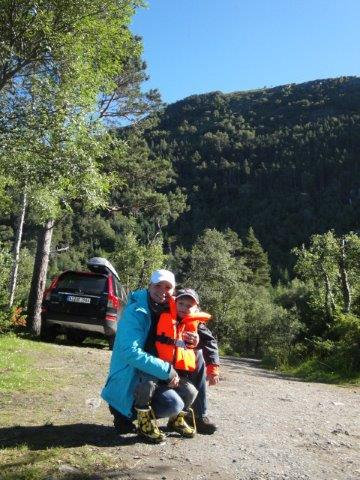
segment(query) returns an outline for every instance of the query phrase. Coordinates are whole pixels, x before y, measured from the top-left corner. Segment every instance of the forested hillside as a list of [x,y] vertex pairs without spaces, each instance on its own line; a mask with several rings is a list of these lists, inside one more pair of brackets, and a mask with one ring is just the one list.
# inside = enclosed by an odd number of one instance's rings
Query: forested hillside
[[179,244],[189,247],[204,228],[233,229],[243,237],[251,225],[263,247],[268,251],[274,279],[283,278],[283,268],[293,267],[294,259],[290,254],[292,247],[308,242],[311,235],[333,229],[339,234],[358,229],[360,224],[360,77],[342,77],[336,79],[318,80],[297,85],[293,84],[259,90],[226,94],[218,92],[192,96],[168,106],[160,117],[157,127],[146,134],[150,148],[156,154],[170,159],[177,174],[177,184],[186,191],[189,208],[171,227],[168,233]]

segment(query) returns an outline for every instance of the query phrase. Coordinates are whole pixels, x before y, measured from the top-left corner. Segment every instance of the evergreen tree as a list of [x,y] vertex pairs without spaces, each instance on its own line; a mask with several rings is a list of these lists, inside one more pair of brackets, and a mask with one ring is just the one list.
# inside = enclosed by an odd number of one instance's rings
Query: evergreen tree
[[270,271],[267,254],[262,248],[260,243],[256,237],[252,227],[250,227],[244,242],[244,246],[242,252],[245,260],[245,264],[251,272],[249,281],[252,285],[268,287],[270,286]]

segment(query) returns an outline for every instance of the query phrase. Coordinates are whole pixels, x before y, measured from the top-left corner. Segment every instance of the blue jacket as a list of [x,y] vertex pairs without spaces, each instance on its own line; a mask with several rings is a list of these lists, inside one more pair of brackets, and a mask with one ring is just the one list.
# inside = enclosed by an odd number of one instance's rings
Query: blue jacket
[[145,352],[143,349],[148,336],[151,323],[151,316],[148,301],[148,293],[146,289],[134,291],[130,295],[128,301],[119,320],[113,351],[110,364],[110,368],[107,380],[101,394],[102,398],[122,414],[130,418],[132,415],[132,409],[134,398],[134,389],[137,382],[137,370],[145,372],[162,380],[169,380],[172,368],[170,364]]

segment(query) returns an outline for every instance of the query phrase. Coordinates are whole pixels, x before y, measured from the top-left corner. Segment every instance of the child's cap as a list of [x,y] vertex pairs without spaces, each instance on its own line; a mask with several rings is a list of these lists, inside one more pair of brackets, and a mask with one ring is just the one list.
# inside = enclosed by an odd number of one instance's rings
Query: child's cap
[[179,289],[176,296],[176,300],[180,298],[181,297],[187,296],[193,298],[198,305],[199,303],[199,297],[195,290],[188,288],[182,288],[184,289]]
[[164,281],[168,282],[172,287],[173,288],[175,288],[175,278],[174,274],[170,271],[162,269],[160,269],[153,272],[150,279],[150,283],[155,284],[160,283],[158,282]]

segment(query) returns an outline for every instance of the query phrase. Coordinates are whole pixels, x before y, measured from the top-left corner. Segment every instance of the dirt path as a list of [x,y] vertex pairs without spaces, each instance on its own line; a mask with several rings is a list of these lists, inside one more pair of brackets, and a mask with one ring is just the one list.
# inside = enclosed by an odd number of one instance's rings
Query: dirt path
[[44,363],[47,370],[67,380],[57,393],[30,398],[18,395],[16,401],[8,396],[0,397],[3,416],[2,421],[4,428],[0,428],[0,443],[7,448],[26,442],[33,451],[55,446],[70,447],[89,445],[96,451],[106,452],[111,457],[118,460],[118,468],[93,477],[98,480],[104,478],[136,480],[230,480],[360,480],[360,426],[359,411],[360,389],[301,382],[260,369],[253,360],[223,359],[221,384],[209,390],[211,416],[220,428],[213,436],[199,436],[189,441],[171,434],[163,445],[150,445],[138,442],[135,435],[117,437],[111,428],[112,420],[105,404],[99,400],[98,393],[104,381],[111,352],[103,350],[54,345],[54,355]]

